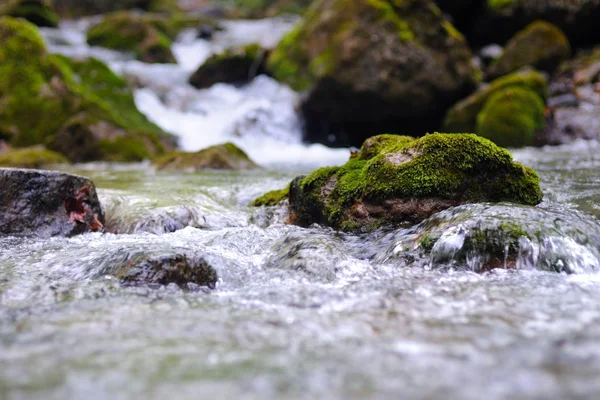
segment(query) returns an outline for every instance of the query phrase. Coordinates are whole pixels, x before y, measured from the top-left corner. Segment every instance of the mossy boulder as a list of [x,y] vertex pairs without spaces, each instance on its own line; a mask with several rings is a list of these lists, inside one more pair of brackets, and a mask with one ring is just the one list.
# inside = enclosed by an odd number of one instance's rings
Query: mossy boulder
[[516,34],[507,44],[502,55],[490,68],[489,73],[492,76],[501,76],[517,70],[523,67],[528,66],[550,73],[554,71],[562,62],[569,58],[570,54],[570,46],[568,40],[564,34],[559,28],[552,24],[544,21],[535,21],[524,29]]
[[0,152],[0,167],[27,168],[33,168],[38,169],[48,165],[59,164],[68,164],[69,160],[64,155],[48,150],[41,146],[33,146],[26,148],[17,148],[2,152]]
[[[0,140],[5,140],[17,147],[46,144],[48,148],[68,156],[71,161],[88,161],[112,158],[127,161],[153,157],[173,148],[175,143],[172,137],[150,122],[137,110],[131,91],[124,80],[116,75],[102,62],[92,59],[85,61],[73,61],[63,56],[48,54],[35,26],[27,22],[3,16],[0,20],[0,39],[4,44],[0,49]],[[106,134],[101,142],[95,142],[85,135],[78,136],[77,140],[69,141],[61,133],[71,125],[74,120],[84,121],[87,128],[99,125],[105,126],[109,125],[119,129],[119,134]],[[119,141],[125,139],[139,138],[144,156],[130,157],[131,151]],[[109,155],[101,150],[107,143],[113,144]],[[85,152],[85,157],[79,152],[90,146],[98,151]]]
[[227,170],[245,170],[259,168],[241,149],[232,143],[226,143],[224,144],[212,146],[194,153],[178,152],[169,153],[155,160],[155,164],[159,170],[172,171],[196,171],[208,169]]
[[288,199],[290,186],[288,185],[283,189],[275,190],[268,192],[257,198],[250,203],[250,206],[255,207],[261,207],[265,206],[267,207],[276,206],[282,203]]
[[564,31],[571,44],[575,46],[587,45],[597,43],[600,39],[600,31],[597,27],[597,23],[600,19],[600,2],[594,0],[483,0],[483,6],[477,18],[473,18],[473,28],[469,37],[472,44],[479,45],[490,43],[505,43],[516,33],[537,20],[544,20],[557,26]]
[[245,46],[232,48],[208,58],[190,78],[190,84],[200,89],[209,87],[217,83],[244,83],[248,82],[258,75],[266,73],[265,62],[268,51],[257,44],[251,44]]
[[340,144],[360,144],[367,136],[366,132],[384,132],[400,126],[423,132],[423,126],[435,127],[449,106],[472,91],[480,77],[480,71],[472,62],[472,54],[463,36],[443,16],[441,11],[430,0],[358,0],[350,2],[343,0],[317,0],[308,10],[303,21],[284,37],[268,58],[268,71],[277,79],[288,84],[295,89],[309,91],[302,107],[308,140]]
[[509,87],[509,88],[498,91],[491,96],[480,113],[478,114],[475,133],[486,138],[503,147],[520,147],[533,145],[536,133],[540,132],[546,125],[544,100],[534,91],[517,87]]
[[536,206],[542,199],[538,176],[533,170],[513,161],[509,152],[497,146],[490,141],[472,134],[440,134],[436,133],[412,141],[400,136],[397,142],[389,141],[377,154],[366,157],[357,157],[341,167],[322,168],[305,177],[296,178],[292,183],[289,196],[292,222],[302,226],[317,223],[345,231],[367,231],[383,226],[394,226],[418,222],[441,210],[466,203],[487,202],[511,202]]
[[127,51],[133,52],[138,60],[149,63],[175,63],[176,61],[171,51],[171,40],[164,32],[160,30],[149,20],[142,15],[131,12],[119,12],[111,14],[105,15],[101,22],[91,27],[87,33],[87,41],[89,45],[103,47],[116,50]]
[[444,120],[443,129],[447,132],[476,132],[477,122],[477,117],[491,97],[496,93],[511,88],[521,88],[532,91],[545,101],[548,90],[548,83],[545,75],[537,71],[530,69],[525,69],[520,71],[504,76],[493,81],[488,85],[482,87],[468,97],[462,100],[449,109]]
[[49,1],[43,0],[8,0],[0,4],[0,16],[10,16],[16,18],[23,18],[36,25],[42,27],[58,27],[58,18]]

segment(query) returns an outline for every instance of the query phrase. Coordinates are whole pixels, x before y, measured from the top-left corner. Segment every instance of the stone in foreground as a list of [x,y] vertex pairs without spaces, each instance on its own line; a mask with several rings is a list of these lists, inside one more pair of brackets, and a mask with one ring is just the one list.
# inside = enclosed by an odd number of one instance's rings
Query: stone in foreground
[[533,170],[513,161],[509,152],[474,134],[443,134],[435,133],[412,141],[401,135],[395,142],[392,135],[385,135],[384,140],[377,136],[367,140],[359,153],[343,166],[322,168],[305,177],[296,178],[292,183],[289,198],[291,214],[290,221],[304,227],[316,223],[351,232],[370,231],[382,226],[399,226],[409,223],[417,223],[441,210],[462,204],[482,202],[510,202],[528,205],[537,205],[542,199],[538,176]]
[[188,284],[194,284],[200,286],[206,286],[214,290],[217,280],[217,274],[213,267],[200,257],[193,257],[185,255],[168,255],[153,257],[142,254],[136,254],[116,269],[116,275],[124,285],[138,285],[142,284],[155,285],[167,285],[172,283],[184,288],[188,287]]
[[104,217],[93,182],[86,178],[54,171],[31,170],[0,168],[0,235],[49,237],[56,236],[69,236],[101,230],[104,222]]

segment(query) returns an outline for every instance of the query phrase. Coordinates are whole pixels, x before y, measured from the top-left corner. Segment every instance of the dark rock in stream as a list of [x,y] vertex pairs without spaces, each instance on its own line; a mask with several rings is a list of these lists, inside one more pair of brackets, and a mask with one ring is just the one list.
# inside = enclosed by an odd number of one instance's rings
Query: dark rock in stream
[[125,285],[141,285],[145,284],[154,285],[167,285],[173,283],[183,288],[189,287],[189,284],[204,286],[214,289],[218,278],[215,269],[211,266],[201,257],[176,254],[172,254],[160,256],[149,256],[145,254],[135,254],[116,266],[114,275]]
[[0,168],[0,235],[31,236],[45,237],[60,236],[69,236],[102,229],[104,221],[104,215],[99,202],[94,184],[90,179],[60,172],[50,171]]

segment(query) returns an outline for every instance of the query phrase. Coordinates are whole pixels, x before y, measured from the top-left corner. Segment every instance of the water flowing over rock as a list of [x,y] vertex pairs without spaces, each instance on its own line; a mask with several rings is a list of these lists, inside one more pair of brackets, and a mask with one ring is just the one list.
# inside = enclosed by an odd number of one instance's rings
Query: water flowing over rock
[[418,222],[444,209],[462,204],[491,201],[496,202],[504,201],[532,205],[538,204],[543,199],[538,176],[533,170],[513,161],[511,154],[487,140],[471,134],[432,134],[416,140],[401,136],[386,135],[374,137],[365,142],[361,151],[353,156],[349,162],[341,167],[322,168],[305,177],[298,178],[292,182],[289,197],[292,223],[305,226],[315,223],[330,226],[343,231],[370,231],[382,226],[392,226]]
[[130,285],[162,285],[175,284],[183,288],[187,288],[191,284],[201,286],[206,286],[214,290],[217,280],[217,272],[206,261],[199,257],[195,256],[194,257],[180,254],[169,254],[161,256],[151,256],[141,253],[129,254],[121,263],[116,263],[112,268],[112,272],[123,284]]
[[443,16],[440,10],[430,1],[357,0],[350,3],[342,0],[319,0],[310,7],[303,21],[283,39],[269,57],[268,68],[274,77],[299,90],[309,90],[301,109],[307,124],[306,133],[309,140],[327,143],[358,145],[371,134],[390,131],[397,126],[402,126],[405,132],[416,134],[435,129],[446,108],[470,92],[480,78],[480,72],[471,61],[472,55],[463,36]]
[[0,234],[6,235],[48,237],[55,236],[69,236],[102,229],[104,217],[93,182],[86,178],[59,172],[0,168]]

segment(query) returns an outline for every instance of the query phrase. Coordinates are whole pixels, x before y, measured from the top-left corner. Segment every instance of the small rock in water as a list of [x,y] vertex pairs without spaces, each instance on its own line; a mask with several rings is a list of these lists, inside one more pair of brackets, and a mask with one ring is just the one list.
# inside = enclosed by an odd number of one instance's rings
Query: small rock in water
[[87,232],[102,230],[104,221],[104,215],[96,193],[94,183],[89,179],[74,175],[53,171],[0,168],[0,235],[33,236],[43,237],[62,236],[70,236]]
[[176,254],[172,254],[155,257],[148,256],[143,254],[138,254],[125,261],[123,265],[117,267],[117,276],[123,284],[130,285],[148,284],[153,285],[164,285],[175,284],[182,288],[190,287],[190,284],[201,286],[206,286],[214,290],[218,278],[215,269],[211,266],[203,259],[199,257]]

